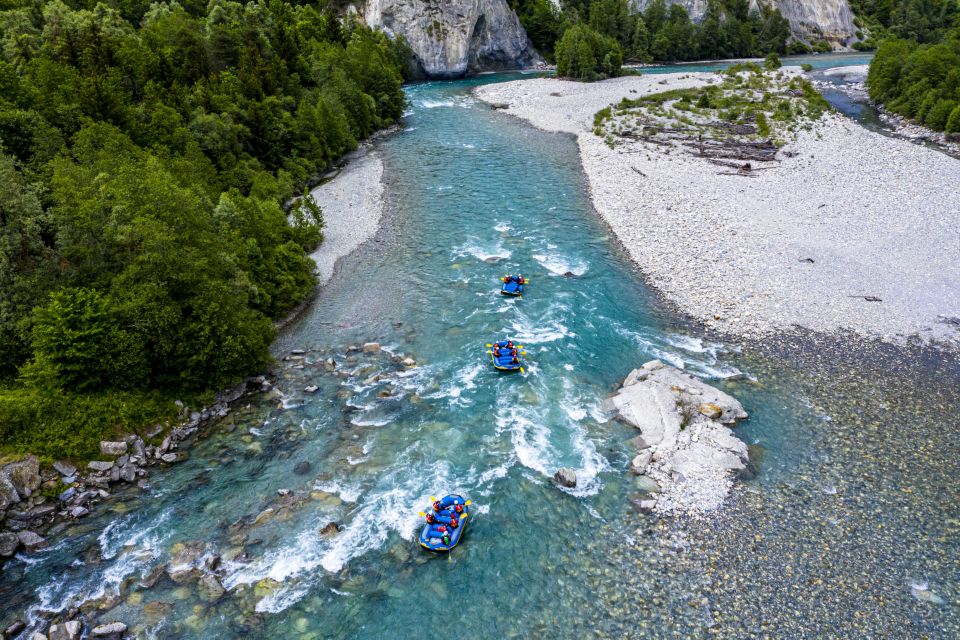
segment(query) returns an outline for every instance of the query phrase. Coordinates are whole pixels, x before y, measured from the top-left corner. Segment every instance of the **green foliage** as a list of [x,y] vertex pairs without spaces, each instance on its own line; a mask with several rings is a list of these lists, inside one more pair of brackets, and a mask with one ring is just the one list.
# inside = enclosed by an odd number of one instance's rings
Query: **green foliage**
[[[283,206],[361,139],[399,119],[405,103],[401,86],[410,48],[351,19],[338,19],[335,3],[303,4],[275,0],[104,4],[39,0],[34,6],[8,2],[0,12],[0,379],[7,380],[3,400],[19,433],[43,434],[21,442],[46,438],[72,448],[68,428],[88,434],[147,416],[120,406],[150,390],[177,395],[222,387],[268,363],[273,319],[282,317],[312,290],[316,281],[307,252],[321,240],[322,212],[308,200],[285,212]],[[68,405],[56,399],[69,395],[88,416],[72,418]],[[0,447],[19,438],[1,426]]]
[[764,68],[767,70],[773,71],[782,67],[781,62],[779,57],[776,52],[770,52],[766,57],[764,63]]
[[807,63],[803,63],[802,65],[801,63],[801,68],[804,72],[808,72],[808,73],[813,70],[813,66],[811,64]]
[[935,43],[943,40],[947,31],[955,25],[960,9],[956,0],[850,0],[851,7],[857,16],[859,24],[867,27],[869,34],[861,49],[874,48],[874,42],[891,38],[912,40],[921,43]]
[[556,47],[557,69],[558,76],[584,81],[591,81],[620,75],[622,56],[619,44],[612,38],[602,35],[586,25],[578,24],[566,31]]
[[894,39],[883,42],[877,52],[871,65],[867,80],[870,97],[895,112],[912,119],[934,130],[956,132],[955,124],[951,129],[951,118],[960,100],[960,26],[940,44],[918,44],[912,41]]
[[548,58],[555,52],[555,46],[545,44],[549,34],[561,34],[578,24],[585,24],[598,33],[613,38],[619,45],[625,59],[643,62],[656,61],[680,61],[717,58],[763,56],[770,52],[786,53],[790,33],[788,21],[777,10],[762,3],[752,11],[748,0],[708,0],[706,14],[700,24],[694,24],[681,4],[668,4],[663,0],[653,0],[642,13],[628,0],[568,0],[563,3],[564,11],[559,13],[549,0],[512,0],[511,5],[516,9],[535,44]]
[[94,394],[84,394],[68,392],[51,393],[28,387],[12,389],[0,389],[0,440],[3,444],[3,450],[18,453],[32,453],[49,460],[64,458],[83,460],[99,456],[99,442],[125,434],[139,432],[147,425],[175,419],[178,411],[173,398],[156,392],[130,392],[113,390]]

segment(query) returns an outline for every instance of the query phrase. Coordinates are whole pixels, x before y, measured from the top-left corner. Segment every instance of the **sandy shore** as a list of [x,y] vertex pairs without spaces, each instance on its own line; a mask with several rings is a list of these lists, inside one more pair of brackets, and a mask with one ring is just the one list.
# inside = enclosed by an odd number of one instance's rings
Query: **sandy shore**
[[323,210],[324,222],[324,240],[310,256],[316,263],[321,286],[334,275],[338,259],[349,254],[376,233],[383,211],[383,164],[376,151],[364,144],[347,158],[347,164],[336,176],[315,188],[309,195]]
[[960,343],[960,327],[948,320],[960,314],[960,162],[936,151],[874,133],[839,115],[828,115],[788,146],[798,153],[752,178],[718,174],[722,169],[676,149],[668,153],[653,145],[611,149],[592,130],[595,112],[623,98],[701,84],[716,75],[688,73],[619,78],[591,85],[554,79],[529,79],[477,88],[475,95],[544,130],[575,134],[594,204],[654,286],[684,312],[725,333],[757,337],[799,326],[826,332],[848,329],[863,335],[898,341],[909,335]]

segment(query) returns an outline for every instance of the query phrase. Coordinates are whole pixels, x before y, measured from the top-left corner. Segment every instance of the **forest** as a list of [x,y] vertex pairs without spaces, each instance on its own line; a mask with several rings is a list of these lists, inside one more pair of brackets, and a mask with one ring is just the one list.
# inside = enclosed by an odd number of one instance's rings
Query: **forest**
[[6,449],[50,456],[90,456],[106,431],[130,429],[174,413],[173,399],[201,397],[267,365],[274,324],[307,296],[316,284],[308,253],[322,238],[322,212],[305,202],[286,207],[317,176],[364,138],[399,119],[405,101],[401,87],[409,53],[404,44],[352,21],[341,22],[332,6],[275,0],[166,3],[8,0],[0,14],[0,374],[0,440]]
[[870,67],[868,78],[868,87],[871,99],[882,104],[889,110],[913,120],[931,129],[955,136],[960,134],[960,10],[954,0],[928,1],[908,0],[904,2],[871,3],[871,14],[885,29],[884,33],[888,36],[880,45]]
[[[583,80],[595,79],[611,75],[604,61],[607,56],[635,62],[667,62],[738,57],[762,57],[771,52],[788,53],[789,24],[776,8],[761,7],[759,12],[750,10],[749,0],[708,0],[706,16],[699,24],[692,22],[684,7],[656,0],[643,11],[635,11],[627,0],[566,0],[561,11],[549,0],[510,0],[537,49],[549,59],[557,60],[559,74]],[[591,72],[584,71],[589,66],[581,61],[594,62]],[[568,60],[576,62],[568,73]],[[611,50],[611,41],[616,44],[617,52]],[[575,28],[574,35],[566,35]]]

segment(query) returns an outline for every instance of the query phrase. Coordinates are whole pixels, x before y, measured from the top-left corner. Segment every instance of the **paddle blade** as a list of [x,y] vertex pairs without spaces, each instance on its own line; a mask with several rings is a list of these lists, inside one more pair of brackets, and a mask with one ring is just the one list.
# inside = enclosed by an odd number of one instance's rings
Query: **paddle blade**
[[492,348],[493,344],[492,343],[488,343],[484,345],[488,348]]
[[520,369],[521,374],[524,374],[525,372],[525,370],[522,366]]
[[436,502],[437,500],[438,499],[434,496],[430,496],[430,501],[432,502]]
[[468,505],[472,504],[472,500],[467,500],[465,503],[465,505],[470,506]]
[[418,515],[421,517],[426,517],[426,515],[425,513],[421,511],[422,512],[418,512]]

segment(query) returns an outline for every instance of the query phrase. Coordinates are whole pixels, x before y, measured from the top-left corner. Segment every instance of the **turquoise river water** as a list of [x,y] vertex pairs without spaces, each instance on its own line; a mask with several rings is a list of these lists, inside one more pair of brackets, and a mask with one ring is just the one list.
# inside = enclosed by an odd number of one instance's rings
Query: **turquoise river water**
[[[191,443],[189,460],[153,474],[151,488],[128,496],[71,528],[52,549],[7,563],[0,585],[4,614],[27,611],[34,624],[74,605],[102,620],[123,620],[141,638],[409,638],[440,634],[479,638],[528,637],[605,637],[699,635],[716,624],[702,606],[676,607],[697,579],[697,569],[664,560],[660,546],[641,552],[638,564],[661,567],[641,613],[604,608],[622,588],[615,550],[651,534],[651,519],[634,511],[625,440],[636,434],[606,416],[600,404],[631,369],[654,357],[677,364],[737,393],[752,415],[740,436],[766,452],[758,477],[746,483],[756,492],[791,476],[804,457],[812,432],[826,417],[803,395],[748,382],[756,374],[738,360],[737,348],[708,341],[660,305],[591,207],[573,139],[539,132],[472,99],[472,86],[517,77],[504,75],[410,86],[403,130],[378,144],[386,166],[388,215],[377,237],[341,263],[340,273],[277,342],[276,393],[259,396]],[[447,557],[426,554],[413,541],[430,496],[458,492],[473,499],[475,514],[461,545]],[[205,555],[223,558],[214,570],[228,592],[220,597],[189,581],[180,585],[164,577],[149,589],[137,583],[186,544],[203,545]],[[510,336],[528,350],[525,374],[502,375],[491,369],[484,343]],[[523,300],[506,299],[497,294],[499,275],[518,270],[533,280]],[[575,468],[580,482],[572,491],[555,488],[549,478],[561,465]],[[378,354],[350,349],[371,340],[384,345]],[[409,354],[420,365],[408,371],[394,361]],[[837,58],[811,58],[820,66],[838,65]],[[284,359],[294,348],[307,350],[305,356]],[[863,63],[867,58],[847,57],[840,64]],[[333,373],[323,365],[331,356],[337,363]],[[638,617],[654,622],[641,633]]]

